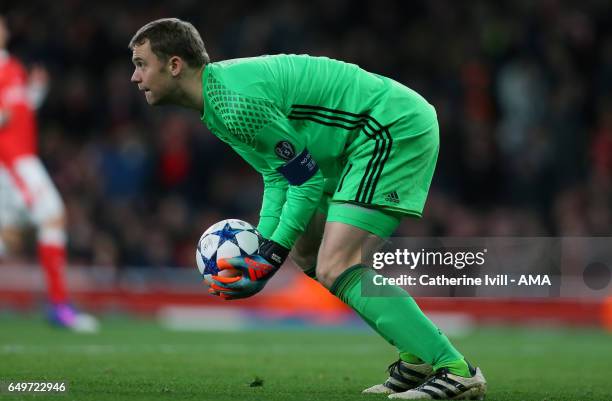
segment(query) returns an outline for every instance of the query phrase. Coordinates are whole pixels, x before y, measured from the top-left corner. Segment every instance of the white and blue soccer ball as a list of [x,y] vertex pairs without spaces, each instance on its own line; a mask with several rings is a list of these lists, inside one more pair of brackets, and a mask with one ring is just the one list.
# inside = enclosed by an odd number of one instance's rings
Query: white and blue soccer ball
[[203,233],[198,242],[196,250],[196,261],[198,269],[203,276],[210,275],[216,275],[219,271],[217,264],[218,259],[252,255],[258,250],[260,242],[260,236],[256,228],[247,222],[237,219],[226,219],[214,224]]

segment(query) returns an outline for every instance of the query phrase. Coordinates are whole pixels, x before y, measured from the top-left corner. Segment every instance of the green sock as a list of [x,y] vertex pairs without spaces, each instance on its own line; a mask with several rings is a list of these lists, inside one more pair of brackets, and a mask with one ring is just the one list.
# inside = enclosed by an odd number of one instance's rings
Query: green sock
[[371,280],[376,273],[364,265],[356,265],[349,268],[340,275],[333,284],[330,291],[353,309],[385,339],[407,355],[416,356],[425,362],[431,364],[435,370],[446,367],[454,374],[464,373],[463,369],[458,370],[454,364],[459,360],[463,361],[463,357],[453,346],[445,335],[424,315],[412,297],[399,287],[393,286],[384,287],[386,296],[370,297],[364,297],[361,293],[361,281]]
[[465,359],[461,359],[445,364],[444,367],[448,369],[450,373],[464,377],[472,377],[471,372],[470,374],[469,366]]
[[[410,352],[400,350],[399,356],[402,361],[409,363],[416,364],[420,364],[425,362],[417,356],[410,353]],[[356,311],[356,312],[374,331],[382,337],[389,343],[394,346],[394,342],[391,339],[386,337],[385,333],[380,332],[375,323],[363,315]]]
[[404,352],[400,352],[400,359],[405,362],[413,364],[420,364],[424,362],[424,361],[417,356],[410,353],[411,352],[402,351]]
[[394,345],[392,339],[388,338],[385,333],[381,333],[377,327],[375,323],[362,314],[355,310],[355,311],[372,329],[378,334],[386,340],[389,344]]

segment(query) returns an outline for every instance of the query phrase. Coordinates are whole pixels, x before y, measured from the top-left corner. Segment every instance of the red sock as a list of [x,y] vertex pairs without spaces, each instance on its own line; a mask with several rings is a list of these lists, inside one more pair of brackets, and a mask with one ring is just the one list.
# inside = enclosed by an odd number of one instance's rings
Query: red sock
[[50,300],[53,303],[63,303],[67,302],[67,297],[64,274],[66,259],[64,246],[44,244],[39,244],[38,248],[39,254],[39,259],[45,272],[46,279]]

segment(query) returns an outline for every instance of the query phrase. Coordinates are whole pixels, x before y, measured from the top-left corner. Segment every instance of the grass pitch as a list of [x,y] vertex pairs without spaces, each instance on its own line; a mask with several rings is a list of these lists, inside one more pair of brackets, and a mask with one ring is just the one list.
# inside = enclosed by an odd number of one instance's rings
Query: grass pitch
[[[237,333],[170,332],[149,321],[103,320],[102,332],[94,335],[78,335],[50,328],[41,321],[32,319],[0,317],[0,381],[69,381],[68,394],[40,394],[32,395],[0,394],[0,399],[15,400],[210,400],[214,401],[237,400],[304,401],[327,400],[385,400],[384,396],[359,394],[361,390],[386,378],[385,367],[397,357],[393,349],[376,336],[365,331],[283,330],[266,330]],[[612,399],[612,335],[595,330],[483,328],[466,337],[452,339],[461,351],[482,368],[490,386],[487,400],[599,401]]]

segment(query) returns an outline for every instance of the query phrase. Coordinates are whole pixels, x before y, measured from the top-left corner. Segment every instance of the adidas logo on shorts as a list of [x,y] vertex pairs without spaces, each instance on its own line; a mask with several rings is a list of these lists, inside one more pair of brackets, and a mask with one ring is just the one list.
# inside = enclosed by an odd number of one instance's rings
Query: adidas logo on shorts
[[400,202],[399,196],[398,195],[396,191],[394,191],[386,195],[384,199],[389,202],[396,203],[396,204]]

